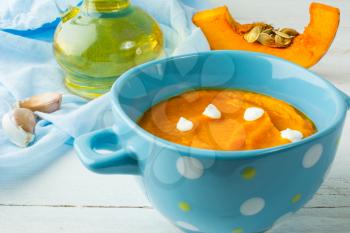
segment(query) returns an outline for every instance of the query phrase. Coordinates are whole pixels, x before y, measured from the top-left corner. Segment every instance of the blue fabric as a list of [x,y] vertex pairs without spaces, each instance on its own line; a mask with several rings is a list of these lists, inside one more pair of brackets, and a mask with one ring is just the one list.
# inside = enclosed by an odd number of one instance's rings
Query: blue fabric
[[[0,29],[7,32],[29,38],[51,42],[53,39],[54,32],[56,27],[60,21],[59,17],[61,13],[59,12],[58,8],[62,11],[67,10],[67,7],[75,5],[81,5],[81,0],[54,0],[50,0],[49,4],[52,6],[56,1],[58,4],[53,7],[49,7],[45,10],[46,14],[40,14],[35,17],[27,16],[30,15],[34,15],[33,9],[36,5],[35,1],[25,2],[24,7],[20,8],[16,7],[19,1],[12,1],[4,2],[0,3],[0,6],[6,3],[4,12],[12,12],[6,14],[0,15]],[[21,23],[15,22],[22,17],[26,17]],[[20,1],[22,4],[24,3]],[[38,7],[39,9],[42,7]]]
[[43,25],[54,22],[61,14],[61,12],[66,10],[70,6],[78,5],[81,0],[9,0],[5,1],[0,1],[0,29],[28,30],[34,30],[42,27]]
[[57,25],[57,23],[49,23],[50,27],[45,28],[41,28],[34,30],[30,30],[26,31],[9,29],[3,29],[3,31],[16,35],[39,40],[50,42],[52,42],[55,29]]
[[[0,169],[28,166],[49,160],[46,157],[55,156],[64,152],[75,137],[93,130],[109,126],[113,123],[109,102],[108,94],[89,102],[68,93],[63,84],[63,73],[54,58],[51,44],[53,29],[57,23],[57,17],[61,14],[52,4],[53,0],[12,0],[10,1],[1,1],[0,28],[5,30],[0,32],[0,118],[13,107],[16,101],[37,94],[50,91],[58,91],[64,93],[63,101],[61,110],[51,114],[37,113],[42,119],[36,126],[36,139],[32,145],[24,149],[19,148],[10,143],[4,135],[0,125]],[[165,47],[167,56],[210,50],[203,33],[190,22],[194,10],[178,0],[136,0],[132,2],[142,7],[150,13],[160,23],[165,36]],[[72,0],[59,0],[62,2],[75,4],[80,1]],[[38,14],[45,9],[45,14]],[[41,39],[34,40],[30,38]]]

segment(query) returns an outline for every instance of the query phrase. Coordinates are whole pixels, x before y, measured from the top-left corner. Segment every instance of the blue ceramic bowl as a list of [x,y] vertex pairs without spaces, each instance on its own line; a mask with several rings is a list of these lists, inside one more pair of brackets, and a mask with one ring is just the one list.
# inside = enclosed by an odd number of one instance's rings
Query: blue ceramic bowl
[[[350,106],[350,98],[338,90],[330,83],[305,69],[281,59],[263,54],[235,51],[216,51],[182,56],[151,62],[130,70],[118,79],[111,91],[111,100],[114,113],[115,127],[98,131],[79,137],[75,142],[75,147],[82,162],[87,168],[97,173],[132,174],[140,177],[147,195],[154,207],[172,222],[185,232],[220,233],[249,233],[264,232],[285,217],[295,212],[311,199],[324,180],[334,158],[341,133],[347,110]],[[136,124],[137,119],[154,104],[189,90],[208,87],[213,88],[238,88],[266,94],[287,101],[308,115],[315,123],[318,129],[317,133],[299,142],[272,148],[248,151],[217,151],[192,148],[175,144],[157,137],[145,131]],[[110,151],[101,155],[101,150]]]

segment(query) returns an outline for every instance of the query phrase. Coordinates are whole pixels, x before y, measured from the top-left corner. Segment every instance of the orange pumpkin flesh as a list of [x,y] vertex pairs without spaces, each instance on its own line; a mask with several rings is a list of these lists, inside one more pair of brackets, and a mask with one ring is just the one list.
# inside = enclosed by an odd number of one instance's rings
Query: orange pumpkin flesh
[[265,53],[277,56],[293,62],[307,68],[317,63],[328,50],[336,34],[338,28],[340,17],[339,9],[326,5],[318,3],[312,3],[310,7],[310,22],[302,34],[294,38],[292,45],[287,48],[273,48],[262,45],[258,43],[249,43],[244,40],[243,33],[249,31],[253,24],[239,24],[230,14],[226,6],[200,12],[196,13],[193,18],[194,24],[201,28],[201,29],[206,36],[210,45],[212,50],[245,50]]

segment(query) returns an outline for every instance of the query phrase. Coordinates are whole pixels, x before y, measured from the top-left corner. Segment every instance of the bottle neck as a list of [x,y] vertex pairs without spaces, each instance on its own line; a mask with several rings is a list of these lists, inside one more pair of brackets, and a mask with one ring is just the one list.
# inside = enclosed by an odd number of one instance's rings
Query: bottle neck
[[114,12],[122,10],[128,8],[130,5],[130,0],[84,0],[83,6],[87,11],[106,12]]

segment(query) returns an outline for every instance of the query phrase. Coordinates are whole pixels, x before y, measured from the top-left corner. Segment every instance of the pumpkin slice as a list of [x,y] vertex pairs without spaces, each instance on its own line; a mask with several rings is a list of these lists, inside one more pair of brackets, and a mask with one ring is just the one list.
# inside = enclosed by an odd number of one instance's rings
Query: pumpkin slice
[[265,53],[277,56],[293,62],[307,68],[312,66],[317,63],[328,50],[336,34],[338,28],[340,17],[340,13],[339,9],[326,5],[318,3],[312,3],[310,6],[310,23],[305,29],[303,33],[294,38],[293,42],[288,48],[273,48],[262,45],[258,43],[247,43],[243,37],[243,34],[251,29],[253,24],[240,24],[231,16],[226,6],[200,12],[196,13],[193,18],[194,24],[201,28],[201,29],[206,36],[212,49],[215,50],[245,50]]

